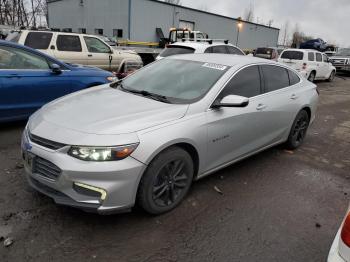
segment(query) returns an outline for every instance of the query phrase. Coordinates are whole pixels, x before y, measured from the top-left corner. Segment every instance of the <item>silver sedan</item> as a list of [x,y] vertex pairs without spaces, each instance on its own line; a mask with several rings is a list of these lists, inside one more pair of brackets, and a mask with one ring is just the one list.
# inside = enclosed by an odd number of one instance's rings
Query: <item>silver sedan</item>
[[149,213],[160,214],[175,208],[185,198],[193,181],[204,177],[245,158],[281,143],[293,150],[302,144],[309,126],[315,118],[318,96],[316,86],[302,77],[294,70],[278,63],[251,57],[216,54],[196,54],[170,57],[151,64],[123,80],[109,85],[103,85],[72,94],[47,104],[30,118],[22,139],[22,149],[28,181],[35,189],[53,198],[56,203],[100,213],[109,213],[130,210],[136,203]]

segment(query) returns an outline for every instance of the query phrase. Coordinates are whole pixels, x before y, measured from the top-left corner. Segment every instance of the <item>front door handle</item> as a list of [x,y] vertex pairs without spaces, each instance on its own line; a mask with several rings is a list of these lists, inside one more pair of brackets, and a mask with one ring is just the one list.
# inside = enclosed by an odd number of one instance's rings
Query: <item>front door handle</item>
[[292,94],[290,98],[293,100],[299,99],[298,98],[298,96],[296,94]]
[[92,54],[88,54],[88,57],[92,57]]
[[259,111],[263,110],[267,108],[267,106],[263,104],[259,104],[256,109]]

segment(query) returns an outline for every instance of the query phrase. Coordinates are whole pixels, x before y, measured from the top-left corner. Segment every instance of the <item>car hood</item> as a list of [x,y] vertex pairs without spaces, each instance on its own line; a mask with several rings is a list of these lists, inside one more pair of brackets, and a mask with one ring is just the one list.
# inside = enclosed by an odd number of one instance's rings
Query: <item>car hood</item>
[[47,122],[59,127],[90,134],[107,135],[114,135],[131,133],[159,125],[182,118],[187,111],[189,105],[179,105],[163,103],[158,101],[111,88],[108,84],[98,87],[92,88],[69,95],[61,99],[56,100],[43,107],[33,118],[31,125],[33,129],[43,121]]
[[330,60],[335,59],[350,59],[350,56],[342,56],[334,55],[330,57]]

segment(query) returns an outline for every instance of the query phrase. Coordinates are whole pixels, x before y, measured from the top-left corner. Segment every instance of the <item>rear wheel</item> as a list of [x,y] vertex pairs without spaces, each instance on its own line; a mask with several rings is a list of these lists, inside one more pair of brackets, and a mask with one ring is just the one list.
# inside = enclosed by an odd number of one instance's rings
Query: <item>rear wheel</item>
[[332,82],[334,80],[335,76],[335,71],[331,71],[333,72],[331,73],[329,78],[327,80],[328,82]]
[[138,192],[138,203],[146,212],[153,214],[159,214],[167,212],[175,208],[184,198],[188,192],[192,182],[194,170],[192,158],[186,151],[178,147],[172,147],[159,154],[151,163],[147,169],[141,180]]
[[309,126],[309,117],[308,113],[304,110],[303,110],[299,112],[294,121],[287,141],[286,145],[288,149],[295,149],[299,147],[303,142],[307,132],[307,130]]
[[316,74],[313,70],[313,72],[311,72],[308,78],[308,79],[310,82],[314,82],[315,80]]

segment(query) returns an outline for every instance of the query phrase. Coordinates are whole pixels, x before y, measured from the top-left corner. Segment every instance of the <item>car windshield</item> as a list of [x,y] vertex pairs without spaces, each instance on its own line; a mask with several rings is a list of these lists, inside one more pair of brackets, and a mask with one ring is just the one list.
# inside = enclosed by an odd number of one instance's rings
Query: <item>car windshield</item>
[[145,92],[165,97],[170,103],[185,104],[192,103],[200,100],[225,73],[229,67],[224,65],[201,62],[189,61],[173,59],[164,59],[149,65],[138,71],[124,80],[122,84],[124,91]]
[[303,60],[304,53],[299,51],[284,51],[281,56],[282,59],[299,60]]
[[344,49],[339,49],[339,50],[336,54],[336,55],[343,56],[350,56],[350,48],[342,48]]
[[179,54],[190,54],[195,52],[195,49],[189,47],[181,46],[168,46],[164,51],[160,53],[161,58],[162,57],[166,57]]

